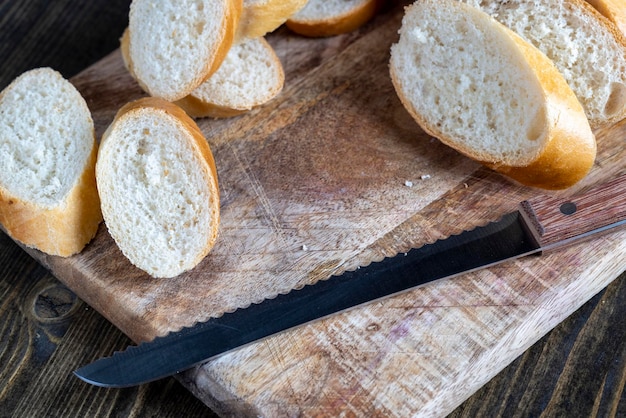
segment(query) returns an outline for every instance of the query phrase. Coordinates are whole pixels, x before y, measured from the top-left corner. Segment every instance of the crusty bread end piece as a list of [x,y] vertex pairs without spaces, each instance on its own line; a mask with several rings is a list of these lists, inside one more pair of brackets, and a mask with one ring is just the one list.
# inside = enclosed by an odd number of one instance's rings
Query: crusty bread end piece
[[548,189],[567,188],[582,179],[592,167],[596,153],[595,139],[581,105],[561,74],[547,57],[519,36],[481,11],[458,1],[442,0],[422,0],[408,7],[403,18],[399,41],[391,49],[390,71],[393,83],[404,106],[424,130],[464,154],[526,185]]
[[128,44],[129,56],[132,62],[132,71],[144,90],[153,96],[175,101],[187,95],[218,69],[234,40],[242,9],[242,0],[214,0],[210,1],[176,0],[133,0],[129,11]]
[[337,35],[347,33],[355,30],[366,23],[373,18],[381,6],[383,2],[382,0],[309,0],[305,7],[289,18],[284,24],[294,32],[301,35],[311,37],[324,37]]
[[281,25],[290,17],[304,7],[308,0],[244,0],[243,5],[243,12],[240,20],[236,37],[238,41],[245,39],[252,39],[264,36],[278,28]]
[[162,99],[147,97],[130,103],[121,108],[104,134],[100,146],[96,168],[96,176],[105,223],[113,239],[130,262],[154,277],[163,278],[176,276],[196,266],[211,250],[217,239],[219,220],[219,195],[216,167],[209,145],[198,127],[188,115],[177,106]]
[[102,218],[94,171],[97,149],[92,118],[84,99],[71,83],[63,78],[61,74],[49,68],[39,68],[27,72],[18,77],[0,93],[0,191],[0,222],[11,237],[25,245],[51,255],[68,256],[80,252],[95,235]]
[[262,37],[243,41],[232,46],[219,70],[186,97],[176,102],[180,106],[192,117],[211,117],[218,118],[236,116],[271,100],[282,90],[284,83],[284,71],[280,61],[270,44]]

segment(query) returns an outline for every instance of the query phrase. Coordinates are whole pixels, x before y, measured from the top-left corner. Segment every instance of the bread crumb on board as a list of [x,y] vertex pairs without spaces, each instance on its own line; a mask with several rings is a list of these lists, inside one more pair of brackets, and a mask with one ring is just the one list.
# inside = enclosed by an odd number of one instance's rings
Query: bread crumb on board
[[[413,187],[414,184],[413,181],[409,180],[405,180],[404,185],[407,187]],[[431,175],[427,174],[425,174],[420,176],[420,180],[427,180],[431,178]]]

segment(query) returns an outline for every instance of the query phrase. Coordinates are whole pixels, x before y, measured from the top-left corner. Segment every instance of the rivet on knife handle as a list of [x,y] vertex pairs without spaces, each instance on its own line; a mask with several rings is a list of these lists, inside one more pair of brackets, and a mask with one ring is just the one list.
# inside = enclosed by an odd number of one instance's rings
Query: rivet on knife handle
[[626,220],[626,175],[621,175],[613,180],[571,198],[560,198],[549,196],[538,197],[522,202],[520,211],[526,224],[539,246],[545,250],[570,243],[573,238],[579,239],[584,238],[586,233],[593,231],[598,232],[603,228],[610,226],[617,226]]

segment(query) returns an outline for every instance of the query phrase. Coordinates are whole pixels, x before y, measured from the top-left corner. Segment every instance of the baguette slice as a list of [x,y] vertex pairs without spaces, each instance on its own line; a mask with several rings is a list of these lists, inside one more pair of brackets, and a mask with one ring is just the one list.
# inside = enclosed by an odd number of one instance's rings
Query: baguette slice
[[584,0],[462,0],[465,2],[477,6],[533,44],[553,61],[573,90],[584,107],[591,126],[596,128],[614,123],[626,117],[626,39],[612,24]]
[[130,103],[121,108],[104,134],[100,146],[96,168],[96,176],[105,223],[113,239],[130,262],[155,278],[173,277],[196,266],[208,253],[216,242],[219,220],[219,195],[216,168],[210,148],[198,127],[179,107],[161,99],[147,97]]
[[59,73],[49,68],[41,68],[28,71],[17,78],[0,93],[0,222],[11,237],[28,247],[34,248],[48,254],[66,257],[81,251],[95,235],[102,218],[94,171],[97,149],[92,118],[84,99],[71,83],[63,78]]
[[232,47],[218,71],[186,97],[176,102],[180,106],[192,117],[213,117],[218,118],[235,116],[267,102],[273,98],[282,90],[284,83],[284,71],[281,63],[271,46],[263,37],[243,41]]
[[337,35],[350,32],[358,28],[373,18],[382,4],[382,0],[309,0],[303,8],[292,16],[285,22],[286,26],[294,32],[301,35],[311,37],[324,37]]
[[150,95],[174,101],[187,95],[218,69],[233,42],[242,9],[242,0],[216,0],[200,2],[187,0],[160,0],[156,2],[149,0],[132,0],[129,15],[129,56],[133,66],[133,73],[142,86]]
[[616,25],[622,34],[626,35],[626,2],[623,0],[586,0],[590,4],[603,15]]
[[526,185],[548,189],[562,189],[572,185],[584,177],[593,165],[596,152],[595,140],[582,107],[560,73],[549,59],[529,43],[481,11],[458,1],[446,0],[422,0],[407,8],[402,22],[399,41],[391,48],[390,71],[392,80],[401,102],[424,130],[460,152]]
[[[232,46],[220,68],[189,95],[175,102],[179,106],[185,110],[189,116],[196,118],[204,117],[223,118],[235,116],[268,102],[280,93],[284,85],[284,72],[282,64],[270,44],[262,37],[244,40]],[[128,28],[120,40],[120,48],[125,66],[134,78],[133,65],[128,53]]]
[[304,7],[308,0],[243,0],[243,12],[239,24],[236,38],[239,40],[261,37],[273,31],[283,24],[290,17]]

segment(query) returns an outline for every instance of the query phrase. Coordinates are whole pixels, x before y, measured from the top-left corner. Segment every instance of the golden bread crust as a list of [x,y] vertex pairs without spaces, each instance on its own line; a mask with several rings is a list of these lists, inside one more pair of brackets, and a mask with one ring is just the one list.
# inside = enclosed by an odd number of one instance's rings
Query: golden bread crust
[[309,37],[328,37],[351,32],[357,29],[374,17],[383,3],[383,0],[370,0],[344,14],[330,18],[317,20],[311,20],[299,19],[296,15],[290,18],[284,23],[288,28],[297,34]]
[[257,1],[244,6],[236,37],[236,42],[246,39],[251,39],[261,37],[274,30],[284,23],[290,17],[306,5],[307,0],[267,0],[265,1]]
[[592,6],[600,13],[612,22],[619,30],[621,33],[626,35],[626,3],[622,0],[586,0]]
[[0,187],[0,222],[11,237],[27,247],[34,248],[51,255],[66,257],[79,253],[94,237],[102,220],[100,205],[95,179],[95,166],[97,149],[95,142],[88,161],[80,178],[61,204],[53,208],[43,208],[30,202],[23,201],[13,196],[6,190]]
[[[235,40],[237,30],[243,9],[243,0],[230,0],[226,2],[228,6],[225,13],[222,28],[223,32],[222,41],[218,46],[203,78],[194,88],[201,84],[205,80],[218,70]],[[191,93],[192,89],[187,94]]]

